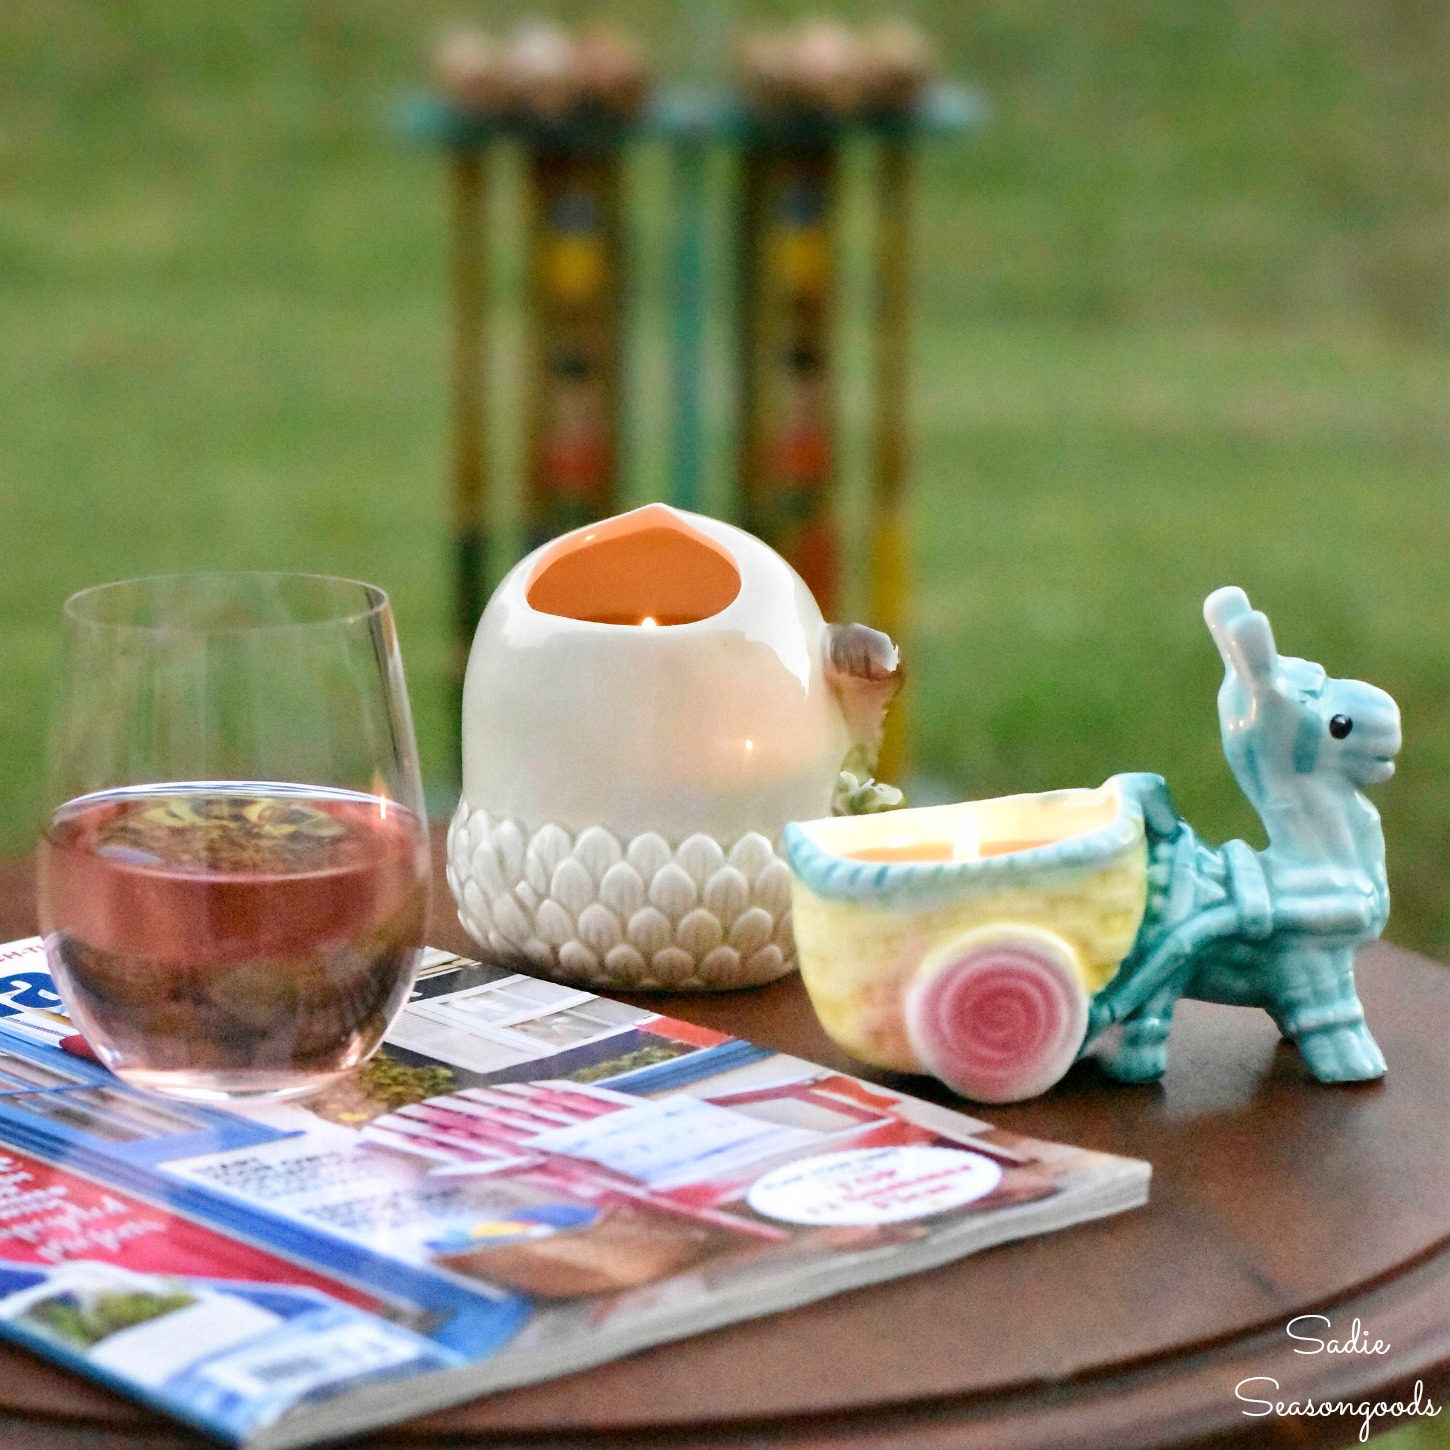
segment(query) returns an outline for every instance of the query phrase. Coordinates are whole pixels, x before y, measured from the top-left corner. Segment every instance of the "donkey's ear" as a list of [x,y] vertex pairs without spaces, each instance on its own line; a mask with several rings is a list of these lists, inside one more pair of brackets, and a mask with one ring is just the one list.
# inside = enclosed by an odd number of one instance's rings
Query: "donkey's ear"
[[1271,689],[1278,657],[1268,617],[1260,611],[1251,611],[1233,619],[1224,629],[1221,649],[1227,662],[1245,685],[1256,695]]
[[1204,617],[1226,666],[1234,671],[1246,685],[1269,684],[1278,658],[1268,618],[1261,612],[1253,610],[1245,592],[1237,586],[1226,586],[1211,593],[1204,603]]
[[1205,600],[1203,610],[1205,620],[1216,640],[1221,628],[1240,615],[1251,612],[1252,607],[1244,590],[1237,586],[1224,586],[1213,591]]
[[1253,612],[1245,590],[1236,586],[1225,586],[1214,591],[1206,599],[1203,608],[1204,617],[1226,666],[1233,669],[1235,663],[1228,649],[1228,627],[1233,620]]

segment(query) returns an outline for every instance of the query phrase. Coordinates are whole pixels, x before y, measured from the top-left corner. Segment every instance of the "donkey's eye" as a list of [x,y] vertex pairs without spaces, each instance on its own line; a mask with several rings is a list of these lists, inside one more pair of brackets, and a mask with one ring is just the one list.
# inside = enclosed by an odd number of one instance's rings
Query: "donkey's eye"
[[1341,740],[1347,737],[1353,729],[1353,722],[1350,717],[1340,714],[1331,718],[1328,727],[1329,732],[1334,739]]

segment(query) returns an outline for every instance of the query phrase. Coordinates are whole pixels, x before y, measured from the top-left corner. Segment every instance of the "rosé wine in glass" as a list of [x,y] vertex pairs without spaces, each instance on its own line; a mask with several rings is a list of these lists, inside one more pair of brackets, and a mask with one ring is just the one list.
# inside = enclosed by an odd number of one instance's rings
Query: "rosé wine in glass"
[[241,1096],[285,1097],[314,1090],[367,1059],[406,1000],[424,942],[430,867],[417,760],[390,605],[382,591],[356,581],[286,574],[202,574],[136,580],[85,591],[66,602],[67,662],[61,705],[52,734],[50,808],[38,850],[39,905],[51,968],[69,1014],[102,1063],[131,1083],[167,1095],[206,1101]]
[[108,1066],[130,1082],[177,1095],[209,1097],[307,1088],[362,1061],[376,1046],[411,985],[426,920],[427,892],[417,866],[420,826],[413,814],[378,796],[265,784],[205,783],[104,792],[63,805],[40,840],[40,903],[52,969],[77,1025]]

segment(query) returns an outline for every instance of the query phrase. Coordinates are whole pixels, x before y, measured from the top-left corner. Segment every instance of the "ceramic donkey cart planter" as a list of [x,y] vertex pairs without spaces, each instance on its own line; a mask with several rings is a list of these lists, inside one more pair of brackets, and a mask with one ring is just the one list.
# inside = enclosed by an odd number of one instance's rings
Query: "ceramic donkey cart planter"
[[1210,848],[1175,812],[1161,776],[1120,774],[1102,787],[791,825],[784,842],[793,873],[794,919],[804,981],[827,1031],[856,1056],[890,1069],[931,1072],[964,1095],[990,1102],[1034,1096],[1056,1082],[1085,1047],[1116,1026],[1121,1032],[1103,1062],[1121,1081],[1153,1081],[1165,1072],[1172,1010],[1181,996],[1265,1009],[1322,1082],[1380,1077],[1386,1065],[1365,1021],[1352,976],[1355,947],[1383,931],[1389,906],[1380,820],[1362,789],[1390,778],[1401,740],[1398,708],[1388,694],[1365,683],[1331,679],[1319,665],[1277,654],[1268,620],[1237,587],[1211,594],[1203,612],[1227,668],[1218,704],[1224,750],[1235,778],[1263,821],[1270,845],[1257,853],[1241,840]]
[[657,504],[563,536],[523,560],[498,587],[478,626],[466,674],[463,720],[463,795],[449,832],[448,877],[463,923],[488,958],[584,985],[626,988],[733,988],[767,981],[795,968],[788,871],[775,849],[786,822],[830,810],[847,752],[873,762],[900,675],[896,648],[886,636],[860,625],[827,626],[807,588],[779,555],[738,528]]

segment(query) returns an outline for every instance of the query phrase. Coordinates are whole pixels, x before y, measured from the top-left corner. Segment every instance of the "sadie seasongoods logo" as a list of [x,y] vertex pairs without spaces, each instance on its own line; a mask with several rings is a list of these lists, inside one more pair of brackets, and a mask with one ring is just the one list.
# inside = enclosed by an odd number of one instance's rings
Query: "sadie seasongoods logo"
[[[1245,1404],[1244,1415],[1253,1418],[1275,1417],[1295,1419],[1304,1418],[1343,1417],[1359,1420],[1358,1440],[1363,1444],[1371,1438],[1376,1420],[1395,1421],[1411,1418],[1431,1418],[1439,1416],[1442,1408],[1427,1397],[1422,1381],[1417,1380],[1409,1397],[1395,1400],[1284,1400],[1277,1398],[1280,1388],[1279,1380],[1269,1376],[1255,1376],[1242,1379],[1235,1388],[1235,1397]],[[1294,1343],[1293,1352],[1302,1355],[1339,1355],[1382,1356],[1390,1352],[1390,1344],[1367,1331],[1358,1317],[1354,1318],[1347,1334],[1336,1334],[1332,1320],[1325,1314],[1298,1315],[1287,1323],[1286,1333]]]

